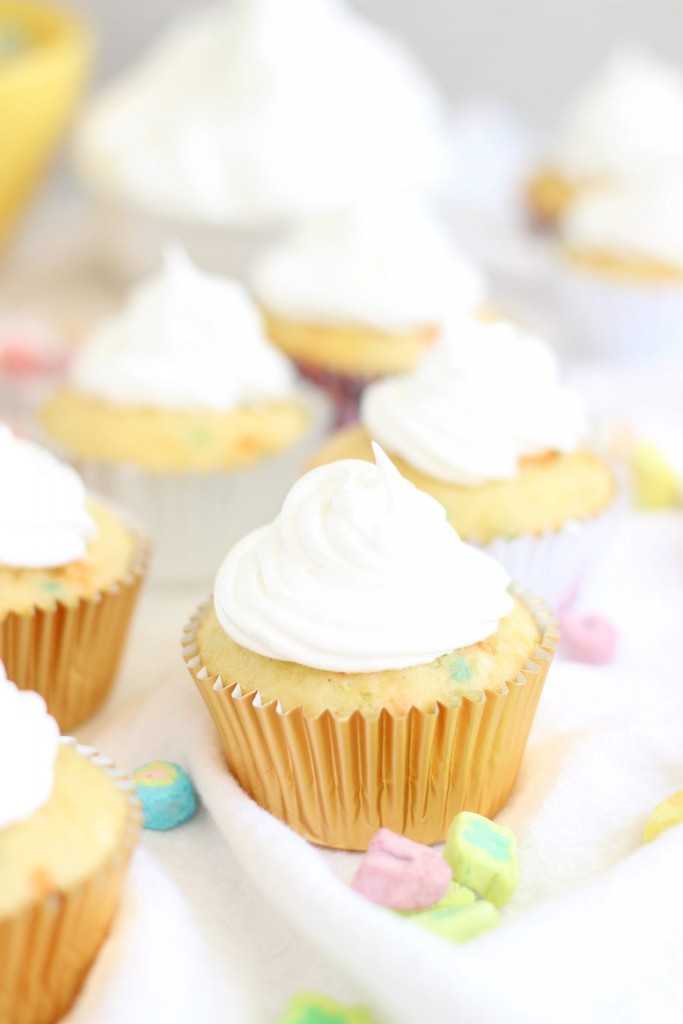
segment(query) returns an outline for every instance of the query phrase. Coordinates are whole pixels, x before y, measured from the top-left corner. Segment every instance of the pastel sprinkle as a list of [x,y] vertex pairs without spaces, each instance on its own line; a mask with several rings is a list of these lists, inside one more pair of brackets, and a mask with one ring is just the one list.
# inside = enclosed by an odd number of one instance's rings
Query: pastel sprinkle
[[63,589],[63,585],[59,581],[53,580],[43,580],[40,585],[42,590],[53,593],[60,593]]
[[478,900],[465,907],[434,908],[416,913],[411,918],[412,922],[441,937],[457,943],[463,943],[496,926],[500,919],[495,906],[487,900]]
[[493,822],[481,815],[465,811],[455,816],[448,830],[444,855],[452,871],[454,880],[472,890],[499,907],[508,902],[517,888],[519,877],[515,835],[510,830]]
[[647,822],[644,835],[644,842],[650,842],[655,839],[664,831],[683,822],[683,791],[679,791],[657,805]]
[[331,998],[311,992],[304,991],[295,995],[290,1002],[284,1015],[280,1019],[278,1024],[372,1024],[372,1018],[367,1010],[359,1006],[350,1006],[341,1004]]
[[573,660],[589,664],[608,664],[614,656],[617,643],[617,633],[615,627],[604,617],[592,614],[577,614],[571,611],[564,611],[560,616],[560,630],[564,652]]
[[450,869],[442,857],[431,847],[417,843],[387,829],[380,829],[372,838],[352,883],[352,889],[372,902],[397,910],[416,910],[432,906],[444,896],[451,881]]
[[449,659],[448,666],[449,675],[450,679],[456,682],[464,682],[470,679],[472,673],[472,669],[466,657],[458,654],[452,654]]
[[197,809],[196,794],[190,778],[177,763],[162,761],[153,761],[141,766],[133,772],[132,779],[142,804],[145,829],[166,831],[181,825],[193,817]]

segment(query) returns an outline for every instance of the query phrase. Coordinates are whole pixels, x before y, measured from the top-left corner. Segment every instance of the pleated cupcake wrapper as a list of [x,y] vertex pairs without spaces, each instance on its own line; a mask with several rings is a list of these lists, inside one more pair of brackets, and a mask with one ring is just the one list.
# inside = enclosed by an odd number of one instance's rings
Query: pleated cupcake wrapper
[[556,282],[559,296],[565,307],[570,326],[574,328],[571,340],[572,351],[610,361],[636,362],[654,359],[680,359],[683,354],[683,285],[646,286],[626,279],[621,280],[564,265],[558,268]]
[[57,600],[49,609],[33,608],[26,612],[11,612],[0,621],[0,661],[4,662],[7,674],[20,688],[35,690],[41,694],[64,734],[94,714],[104,702],[113,684],[125,643],[130,621],[150,560],[150,545],[146,538],[131,525],[136,541],[132,567],[126,577],[72,605]]
[[379,378],[375,375],[351,375],[331,370],[302,361],[293,360],[303,378],[325,391],[332,402],[335,410],[335,426],[340,427],[357,422],[361,395],[367,386],[373,383]]
[[151,473],[131,464],[68,457],[90,489],[106,495],[130,510],[144,525],[152,537],[154,548],[151,579],[168,583],[209,582],[232,546],[248,532],[271,521],[279,512],[286,493],[300,475],[305,464],[319,447],[330,425],[331,411],[325,398],[310,387],[301,392],[312,413],[312,421],[305,437],[290,448],[239,469],[209,473]]
[[505,567],[511,578],[534,593],[541,595],[554,612],[558,612],[574,598],[586,573],[595,563],[613,531],[623,506],[619,498],[601,514],[579,520],[572,520],[559,530],[546,532],[538,535],[521,535],[513,539],[497,538],[487,544],[473,544],[489,554]]
[[429,845],[443,840],[453,816],[465,808],[491,817],[505,804],[516,779],[534,715],[559,635],[551,613],[541,601],[519,592],[538,624],[541,639],[516,679],[507,682],[499,693],[487,691],[478,702],[464,697],[456,708],[438,703],[432,713],[413,708],[402,717],[383,709],[377,718],[367,718],[358,711],[343,719],[328,711],[311,718],[299,707],[283,712],[276,700],[263,705],[257,691],[243,694],[238,684],[225,686],[219,677],[209,675],[198,654],[196,631],[208,608],[201,608],[186,629],[183,644],[185,662],[215,722],[230,770],[252,799],[315,844],[350,850],[365,850],[373,834],[382,826]]
[[0,919],[0,1023],[5,1024],[51,1024],[61,1018],[73,1002],[108,931],[118,906],[125,873],[140,831],[141,813],[134,786],[110,761],[69,738],[63,738],[62,742],[72,747],[82,756],[92,761],[113,780],[126,797],[128,805],[127,819],[118,847],[98,871],[66,891],[50,895],[23,910]]

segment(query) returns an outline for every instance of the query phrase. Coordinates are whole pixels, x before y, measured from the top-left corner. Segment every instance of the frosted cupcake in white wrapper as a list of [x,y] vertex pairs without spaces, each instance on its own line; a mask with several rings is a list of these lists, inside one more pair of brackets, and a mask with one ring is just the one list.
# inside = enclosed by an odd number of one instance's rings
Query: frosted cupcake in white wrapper
[[181,237],[194,257],[213,269],[239,273],[257,241],[280,226],[380,191],[434,192],[445,170],[441,105],[432,83],[407,50],[341,0],[233,0],[183,18],[158,40],[140,62],[97,94],[83,118],[75,157],[81,177],[101,205],[110,254],[119,255],[118,264],[137,264],[158,258],[159,237]]
[[250,528],[271,518],[306,456],[319,441],[329,419],[325,400],[313,389],[298,385],[294,368],[267,340],[258,311],[241,285],[225,278],[211,276],[194,267],[180,250],[171,249],[161,272],[134,291],[121,311],[95,329],[75,361],[67,386],[48,400],[41,413],[47,435],[76,464],[89,486],[124,503],[148,526],[155,543],[155,572],[159,578],[183,580],[210,576],[218,553]]
[[377,196],[372,200],[306,221],[276,245],[266,249],[254,265],[249,281],[263,312],[270,337],[296,364],[304,376],[325,387],[335,400],[341,421],[355,418],[358,399],[366,383],[388,374],[406,371],[415,366],[438,339],[447,310],[461,310],[465,313],[482,311],[488,288],[482,272],[454,244],[428,208],[418,202]]
[[681,69],[639,49],[627,48],[615,52],[601,74],[582,92],[548,146],[542,165],[529,182],[527,193],[528,207],[535,221],[555,226],[575,202],[591,192],[608,191],[630,181],[646,182],[663,173],[677,173],[683,171],[683,73]]
[[516,581],[533,589],[556,608],[571,597],[580,579],[604,542],[617,492],[614,474],[602,458],[586,447],[587,420],[578,397],[561,385],[555,356],[544,342],[509,322],[482,323],[472,318],[451,322],[442,341],[412,373],[390,377],[367,388],[361,402],[360,425],[339,432],[324,445],[313,464],[348,458],[371,458],[371,439],[381,442],[404,476],[443,504],[449,520],[463,539],[484,548],[502,563]]
[[361,460],[343,460],[308,472],[290,491],[277,519],[246,537],[231,550],[216,577],[213,605],[202,608],[188,628],[183,647],[187,663],[218,728],[232,772],[256,800],[314,842],[351,849],[364,849],[377,828],[385,826],[427,843],[443,839],[453,814],[464,808],[494,814],[505,801],[513,785],[556,639],[548,612],[527,595],[511,595],[507,573],[493,558],[459,540],[438,503],[403,478],[378,446],[374,446],[375,465]]
[[680,358],[683,354],[681,335],[683,327],[683,166],[679,173],[662,175],[647,180],[630,182],[607,193],[588,195],[574,204],[560,224],[561,244],[558,256],[557,283],[575,327],[574,343],[576,348],[609,359],[641,360],[656,357]]
[[73,1002],[107,934],[117,908],[126,869],[139,832],[140,812],[133,785],[105,759],[69,739],[60,740],[58,727],[38,694],[19,690],[7,678],[0,661],[0,951],[0,1020],[14,1024],[48,1024],[61,1018]]

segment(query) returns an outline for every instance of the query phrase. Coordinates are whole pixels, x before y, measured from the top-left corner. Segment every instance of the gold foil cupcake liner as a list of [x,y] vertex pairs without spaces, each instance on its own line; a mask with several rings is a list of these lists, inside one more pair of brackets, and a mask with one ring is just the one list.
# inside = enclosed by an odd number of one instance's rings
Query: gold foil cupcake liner
[[108,932],[118,906],[124,877],[141,828],[141,811],[133,783],[107,759],[69,738],[62,738],[63,742],[100,767],[126,796],[128,804],[127,819],[117,848],[97,872],[66,891],[51,894],[16,914],[0,918],[0,1023],[5,1024],[51,1024],[60,1019],[74,1001]]
[[343,719],[328,711],[311,718],[299,707],[283,712],[276,700],[263,704],[257,691],[242,694],[239,684],[224,685],[220,677],[209,675],[198,654],[196,632],[208,607],[201,607],[186,628],[182,647],[186,664],[215,722],[229,768],[241,785],[254,800],[315,844],[350,850],[365,850],[374,832],[382,826],[429,845],[443,840],[453,816],[464,809],[492,816],[505,804],[516,780],[535,711],[558,640],[558,632],[552,614],[542,602],[521,591],[515,591],[534,616],[541,637],[522,672],[498,691],[486,691],[480,701],[463,698],[454,708],[438,703],[433,713],[414,708],[401,717],[384,710],[374,719],[357,712]]
[[0,661],[4,662],[7,674],[20,688],[35,690],[43,696],[49,711],[59,724],[61,733],[67,733],[96,712],[106,699],[114,682],[137,597],[148,568],[151,552],[149,541],[135,527],[131,527],[136,543],[131,568],[126,576],[94,594],[71,605],[58,600],[48,609],[34,608],[26,612],[11,612],[0,621]]

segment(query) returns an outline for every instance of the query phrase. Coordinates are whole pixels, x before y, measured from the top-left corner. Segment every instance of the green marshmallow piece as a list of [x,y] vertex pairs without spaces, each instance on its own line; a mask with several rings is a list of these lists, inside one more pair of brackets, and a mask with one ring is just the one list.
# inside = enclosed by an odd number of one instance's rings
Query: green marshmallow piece
[[454,880],[471,889],[498,907],[505,905],[511,898],[518,886],[519,874],[515,836],[508,828],[496,824],[483,816],[470,812],[462,812],[453,819],[448,831],[444,855],[452,871]]
[[[432,911],[436,910],[461,908],[473,904],[476,900],[476,896],[474,892],[452,880],[444,895],[440,900],[427,910]],[[425,913],[424,909],[420,910],[394,911],[404,917],[412,917],[418,914]]]
[[311,992],[304,991],[295,995],[290,1002],[284,1015],[277,1024],[372,1024],[372,1019],[368,1011],[358,1006],[345,1006],[327,997]]
[[414,913],[411,917],[412,922],[445,939],[458,943],[463,943],[496,926],[499,920],[498,912],[491,902],[484,900],[477,900],[468,906],[452,907],[437,909],[436,907]]

